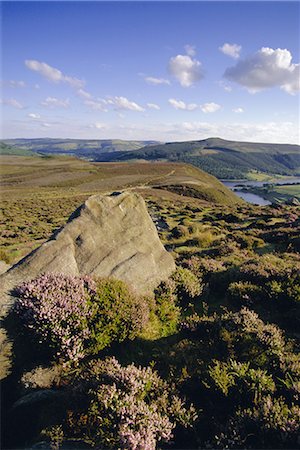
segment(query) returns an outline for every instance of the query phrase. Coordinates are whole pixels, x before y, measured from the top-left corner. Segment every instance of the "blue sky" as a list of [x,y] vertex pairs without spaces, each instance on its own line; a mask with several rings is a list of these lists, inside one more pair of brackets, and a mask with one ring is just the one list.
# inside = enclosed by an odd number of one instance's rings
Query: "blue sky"
[[165,141],[201,139],[214,136],[235,140],[299,143],[299,2],[57,2],[2,2],[2,92],[1,97],[3,120],[2,137],[32,137],[150,139]]

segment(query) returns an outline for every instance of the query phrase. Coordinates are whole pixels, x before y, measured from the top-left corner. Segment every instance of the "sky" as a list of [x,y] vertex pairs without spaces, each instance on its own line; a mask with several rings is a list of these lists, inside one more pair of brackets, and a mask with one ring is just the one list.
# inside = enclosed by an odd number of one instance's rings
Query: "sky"
[[299,143],[299,81],[300,75],[299,52],[300,33],[299,29],[300,5],[299,1],[253,2],[238,1],[148,2],[86,1],[50,2],[2,1],[2,57],[1,84],[2,138],[35,138],[42,137],[63,138],[179,141],[220,137],[225,139],[258,142]]

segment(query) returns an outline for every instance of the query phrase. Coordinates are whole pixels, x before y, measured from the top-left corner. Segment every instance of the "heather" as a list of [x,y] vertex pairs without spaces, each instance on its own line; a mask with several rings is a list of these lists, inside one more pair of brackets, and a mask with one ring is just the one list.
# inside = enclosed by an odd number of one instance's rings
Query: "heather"
[[169,442],[173,436],[173,431],[178,423],[184,428],[190,427],[197,417],[193,406],[186,407],[183,400],[176,395],[176,390],[160,377],[157,372],[150,367],[137,367],[134,363],[124,367],[113,357],[86,365],[71,379],[68,389],[72,392],[73,406],[62,425],[65,436],[79,436],[97,447],[102,446],[109,449],[155,450],[158,442]]
[[[149,210],[165,246],[176,259],[177,270],[156,288],[153,296],[145,297],[136,296],[129,287],[115,280],[47,274],[20,287],[16,311],[23,341],[29,339],[31,347],[44,356],[22,367],[19,349],[14,349],[20,373],[13,384],[15,398],[11,402],[8,417],[11,429],[10,447],[19,448],[47,441],[54,448],[73,447],[120,449],[203,449],[207,448],[288,449],[299,447],[300,399],[299,321],[300,259],[298,242],[300,231],[300,207],[288,205],[259,207],[249,205],[219,206],[193,199],[148,190],[144,192]],[[30,402],[30,396],[36,402],[20,405],[18,399]],[[43,395],[50,395],[43,402],[36,399]],[[63,330],[67,330],[70,341],[65,340]],[[48,308],[40,308],[44,298]],[[64,316],[59,310],[64,303]],[[78,353],[73,353],[79,341]]]
[[20,326],[31,332],[37,338],[36,343],[47,345],[53,350],[54,358],[73,363],[90,354],[95,354],[116,340],[120,342],[127,338],[132,340],[148,321],[149,308],[146,299],[139,298],[121,281],[106,279],[99,279],[93,280],[90,276],[78,277],[59,274],[45,274],[33,280],[24,283],[16,289],[15,294],[18,298],[14,308],[14,311],[20,322]]

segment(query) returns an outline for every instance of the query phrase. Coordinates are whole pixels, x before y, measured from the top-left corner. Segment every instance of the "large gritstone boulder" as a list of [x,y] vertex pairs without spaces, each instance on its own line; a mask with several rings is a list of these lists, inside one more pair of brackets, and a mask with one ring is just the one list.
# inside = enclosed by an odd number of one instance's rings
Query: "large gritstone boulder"
[[[135,193],[126,192],[114,195],[93,195],[79,208],[71,215],[66,225],[42,245],[0,276],[0,295],[1,317],[5,315],[10,308],[14,298],[9,295],[10,291],[22,282],[37,277],[40,273],[48,272],[75,275],[87,274],[98,277],[113,277],[126,282],[139,294],[148,294],[163,280],[167,278],[175,268],[175,263],[171,255],[166,251],[161,242],[154,224],[149,215],[143,198]],[[2,334],[2,346],[6,343]]]

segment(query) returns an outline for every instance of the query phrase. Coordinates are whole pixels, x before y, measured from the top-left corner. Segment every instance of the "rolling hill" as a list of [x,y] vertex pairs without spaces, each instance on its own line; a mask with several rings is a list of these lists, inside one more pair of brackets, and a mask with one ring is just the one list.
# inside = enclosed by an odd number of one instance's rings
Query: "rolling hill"
[[1,153],[25,155],[36,154],[44,155],[65,154],[100,162],[132,161],[136,160],[182,162],[191,164],[221,179],[242,179],[257,176],[274,175],[285,176],[300,175],[300,149],[299,145],[281,144],[257,143],[230,141],[218,138],[209,138],[204,140],[194,141],[161,143],[154,141],[129,141],[112,139],[108,140],[53,139],[43,138],[39,139],[12,139],[4,140],[1,144]]
[[112,154],[103,153],[96,159],[99,161],[149,160],[181,161],[189,163],[206,171],[219,178],[232,179],[248,178],[251,173],[256,172],[260,172],[264,174],[281,175],[300,175],[300,149],[299,145],[281,144],[251,143],[245,142],[229,141],[218,138],[210,138],[206,140],[182,142],[178,142],[147,146],[133,152],[116,152]]
[[138,141],[136,140],[130,141],[114,139],[102,140],[63,139],[37,138],[33,139],[8,139],[3,141],[2,144],[10,146],[12,149],[17,148],[26,152],[30,151],[35,153],[44,154],[63,154],[74,155],[82,158],[95,159],[102,153],[109,153],[117,151],[134,151],[146,146],[150,146],[153,144],[158,144],[158,141]]

